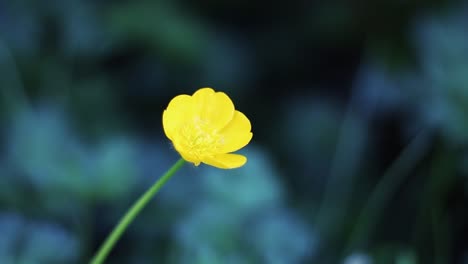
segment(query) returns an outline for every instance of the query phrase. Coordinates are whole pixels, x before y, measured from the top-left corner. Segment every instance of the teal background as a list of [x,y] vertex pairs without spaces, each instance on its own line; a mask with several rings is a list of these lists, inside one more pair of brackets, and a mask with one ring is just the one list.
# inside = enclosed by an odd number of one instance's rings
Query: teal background
[[162,129],[162,112],[174,96],[208,86],[228,94],[238,109],[250,117],[254,135],[252,142],[240,152],[249,157],[246,166],[235,170],[221,170],[205,166],[186,166],[167,184],[130,227],[110,255],[107,263],[182,263],[271,264],[320,263],[369,264],[468,263],[468,2],[464,1],[271,1],[267,3],[247,1],[206,1],[44,0],[0,1],[0,264],[86,263],[132,202],[179,158]]

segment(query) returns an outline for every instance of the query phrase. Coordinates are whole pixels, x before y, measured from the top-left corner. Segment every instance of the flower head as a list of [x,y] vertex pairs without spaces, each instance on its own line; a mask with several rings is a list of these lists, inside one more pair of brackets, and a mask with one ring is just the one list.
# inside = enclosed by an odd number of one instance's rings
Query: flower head
[[197,167],[201,162],[216,167],[226,169],[236,168],[245,164],[247,160],[246,156],[230,153],[240,149],[249,143],[252,137],[251,126],[249,119],[242,113],[236,110],[230,98],[224,92],[216,92],[210,88],[201,88],[192,95],[179,95],[172,99],[163,114],[163,125],[165,134],[172,142],[175,148],[184,160],[194,163]]

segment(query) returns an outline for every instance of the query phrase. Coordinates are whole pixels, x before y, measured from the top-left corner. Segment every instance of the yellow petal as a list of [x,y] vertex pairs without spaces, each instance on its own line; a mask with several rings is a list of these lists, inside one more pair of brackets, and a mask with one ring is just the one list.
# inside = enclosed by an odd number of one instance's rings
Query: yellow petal
[[204,157],[202,160],[203,163],[219,168],[224,169],[230,169],[237,168],[242,166],[247,162],[247,158],[245,156],[237,154],[218,154],[218,155],[211,157]]
[[189,153],[189,152],[184,151],[184,149],[180,149],[180,147],[174,141],[174,146],[178,152],[182,157],[185,161],[192,163],[196,166],[199,166],[201,161],[197,158]]
[[194,117],[193,108],[193,101],[191,96],[187,95],[179,95],[171,100],[167,108],[163,113],[163,125],[164,131],[167,137],[172,140],[174,139],[174,133],[180,129],[180,126],[190,119]]
[[253,134],[251,132],[251,124],[248,118],[242,113],[236,110],[234,116],[231,121],[225,128],[220,131],[220,135],[222,136],[223,140],[223,145],[218,149],[222,153],[227,153],[236,151],[240,149],[249,143],[252,138]]
[[232,120],[234,113],[234,107],[233,103],[229,97],[225,93],[221,92],[216,92],[210,88],[201,88],[193,94],[194,110],[199,115],[201,120],[205,123],[209,124],[211,128],[219,130],[223,128]]

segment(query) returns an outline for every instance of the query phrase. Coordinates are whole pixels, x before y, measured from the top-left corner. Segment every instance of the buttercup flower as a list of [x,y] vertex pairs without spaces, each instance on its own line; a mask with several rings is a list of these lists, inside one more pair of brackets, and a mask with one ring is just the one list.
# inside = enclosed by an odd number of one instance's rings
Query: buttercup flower
[[253,135],[251,131],[251,125],[249,119],[242,113],[236,110],[230,98],[224,92],[216,92],[210,88],[201,88],[192,95],[179,95],[172,99],[163,114],[163,125],[165,134],[172,142],[175,148],[185,160],[198,166],[201,162],[216,167],[226,169],[236,168],[245,164],[247,160],[246,156],[230,153],[240,149],[249,143]]

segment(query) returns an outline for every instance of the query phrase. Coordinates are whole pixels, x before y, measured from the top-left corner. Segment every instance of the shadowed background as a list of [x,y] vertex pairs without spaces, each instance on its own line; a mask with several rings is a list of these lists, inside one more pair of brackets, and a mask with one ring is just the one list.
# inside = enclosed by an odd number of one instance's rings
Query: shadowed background
[[266,264],[322,263],[367,264],[468,263],[468,151],[468,1],[427,1],[297,1],[260,3],[248,1],[164,1],[9,0],[0,3],[0,263],[86,263],[131,203],[179,157],[163,133],[161,116],[170,99],[179,94],[191,94],[200,87],[211,87],[229,94],[237,108],[250,118],[254,135],[252,142],[241,152],[249,158],[246,166],[233,170],[187,165],[168,183],[130,227],[109,256],[108,263],[189,263]]

